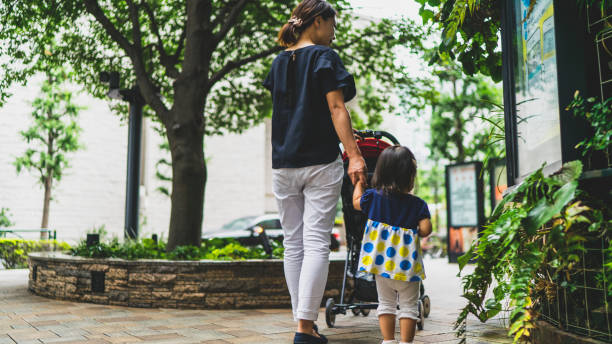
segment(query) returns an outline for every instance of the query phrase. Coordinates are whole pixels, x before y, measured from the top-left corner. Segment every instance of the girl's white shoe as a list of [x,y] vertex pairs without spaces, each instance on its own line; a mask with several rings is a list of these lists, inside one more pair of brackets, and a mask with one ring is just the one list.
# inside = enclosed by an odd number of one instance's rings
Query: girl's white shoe
[[395,340],[383,340],[381,344],[397,344],[397,341]]

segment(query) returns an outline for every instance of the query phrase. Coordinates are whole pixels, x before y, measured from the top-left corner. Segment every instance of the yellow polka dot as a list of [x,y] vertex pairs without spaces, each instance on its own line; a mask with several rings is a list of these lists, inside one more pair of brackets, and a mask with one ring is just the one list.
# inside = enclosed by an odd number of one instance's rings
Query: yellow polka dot
[[405,246],[402,246],[399,250],[399,255],[403,257],[407,257],[409,253],[409,249]]
[[372,240],[376,240],[378,236],[378,232],[376,230],[372,230],[369,235],[370,239]]
[[391,260],[386,263],[385,262],[385,267],[387,271],[391,271],[395,269],[395,262]]
[[391,236],[391,243],[392,241],[393,245],[397,245],[399,244],[401,239],[399,235],[395,234]]
[[377,250],[378,252],[382,252],[384,251],[386,247],[384,242],[379,242],[377,245]]
[[414,268],[414,272],[417,273],[421,272],[422,271],[422,267],[420,263],[415,263]]
[[370,271],[370,273],[374,274],[378,274],[379,272],[377,268],[375,267],[373,267]]
[[393,279],[402,281],[406,281],[407,280],[407,276],[406,275],[402,273],[399,273],[394,275]]
[[366,256],[362,258],[362,263],[367,266],[368,264],[369,266],[372,262],[372,258],[370,256]]

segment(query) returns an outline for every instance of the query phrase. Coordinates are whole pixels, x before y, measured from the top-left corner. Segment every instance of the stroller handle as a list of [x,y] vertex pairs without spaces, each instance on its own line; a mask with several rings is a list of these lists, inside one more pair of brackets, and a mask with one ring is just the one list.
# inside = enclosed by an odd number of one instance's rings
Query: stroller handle
[[380,139],[384,137],[385,138],[389,139],[393,144],[398,145],[400,144],[398,140],[391,134],[389,132],[383,131],[376,131],[365,129],[367,130],[355,130],[354,133],[359,136],[365,138],[371,138]]

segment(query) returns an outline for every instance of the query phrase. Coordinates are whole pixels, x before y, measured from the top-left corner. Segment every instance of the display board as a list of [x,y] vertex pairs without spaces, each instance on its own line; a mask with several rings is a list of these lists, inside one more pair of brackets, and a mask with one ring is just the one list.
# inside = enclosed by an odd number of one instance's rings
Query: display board
[[447,224],[447,243],[449,262],[456,262],[458,257],[464,254],[471,246],[477,238],[481,226],[484,220],[484,200],[483,179],[481,178],[482,162],[471,162],[468,163],[446,166],[446,174]]
[[[545,164],[552,169],[558,169],[561,165],[562,157],[561,134],[555,33],[554,8],[552,0],[539,0],[535,2],[528,0],[514,0],[515,17],[515,42],[517,47],[514,59],[517,141],[517,159],[518,179],[522,179]],[[536,4],[530,8],[531,3]]]
[[450,214],[449,223],[451,227],[474,226],[478,226],[478,199],[477,182],[478,178],[477,169],[475,164],[465,164],[467,165],[448,166],[448,183],[447,188],[450,200],[449,207]]

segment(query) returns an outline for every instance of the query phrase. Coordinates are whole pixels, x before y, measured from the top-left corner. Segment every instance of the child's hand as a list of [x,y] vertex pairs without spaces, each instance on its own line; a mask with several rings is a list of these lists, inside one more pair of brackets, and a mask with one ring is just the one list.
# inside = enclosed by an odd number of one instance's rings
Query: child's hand
[[355,184],[354,186],[353,199],[353,205],[354,209],[359,210],[361,210],[360,203],[361,198],[365,190],[365,183],[362,179],[358,179]]

